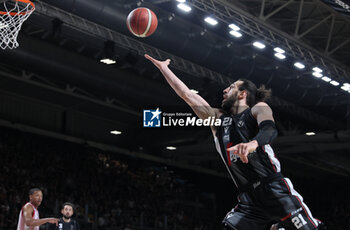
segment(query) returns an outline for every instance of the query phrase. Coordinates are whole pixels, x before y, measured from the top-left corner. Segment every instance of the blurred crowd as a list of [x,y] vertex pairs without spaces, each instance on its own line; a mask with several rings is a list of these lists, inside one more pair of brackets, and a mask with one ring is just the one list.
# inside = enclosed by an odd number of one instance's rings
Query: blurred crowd
[[79,222],[83,229],[122,230],[149,229],[190,230],[188,229],[205,230],[214,229],[215,219],[215,197],[210,194],[203,193],[194,185],[183,179],[165,166],[156,166],[146,162],[138,162],[138,158],[128,162],[120,159],[114,154],[103,153],[95,149],[20,132],[5,129],[0,135],[0,151],[1,155],[0,180],[0,229],[15,229],[17,224],[19,211],[28,200],[28,190],[34,186],[43,189],[44,199],[39,209],[40,217],[59,216],[60,204],[66,201],[70,201],[76,205],[75,217]]
[[[38,187],[42,189],[44,194],[44,200],[39,209],[41,217],[59,216],[60,206],[63,202],[68,201],[76,204],[75,217],[81,225],[81,229],[116,230],[209,230],[220,229],[218,219],[223,218],[217,211],[220,201],[213,192],[204,191],[188,178],[166,167],[134,158],[126,158],[85,146],[52,139],[5,128],[0,128],[0,152],[1,156],[0,179],[0,230],[16,228],[20,209],[28,200],[28,190],[33,187]],[[350,230],[350,202],[347,194],[339,192],[324,198],[326,204],[320,204],[319,209],[329,208],[323,211],[322,220],[326,222],[329,230]],[[301,181],[296,180],[296,184],[311,186]],[[306,194],[305,196],[317,196],[317,194]],[[331,192],[333,188],[326,188]],[[44,224],[43,229],[48,228]]]

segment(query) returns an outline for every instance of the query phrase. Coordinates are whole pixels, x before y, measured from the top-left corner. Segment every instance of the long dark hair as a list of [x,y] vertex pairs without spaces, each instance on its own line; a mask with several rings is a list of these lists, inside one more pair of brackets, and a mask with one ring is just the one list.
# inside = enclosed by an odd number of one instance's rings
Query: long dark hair
[[264,85],[261,85],[258,89],[256,86],[252,81],[245,79],[240,79],[238,80],[244,82],[238,86],[240,87],[238,87],[240,91],[246,90],[247,92],[247,105],[250,107],[252,107],[259,102],[264,102],[271,97],[271,90],[266,88]]

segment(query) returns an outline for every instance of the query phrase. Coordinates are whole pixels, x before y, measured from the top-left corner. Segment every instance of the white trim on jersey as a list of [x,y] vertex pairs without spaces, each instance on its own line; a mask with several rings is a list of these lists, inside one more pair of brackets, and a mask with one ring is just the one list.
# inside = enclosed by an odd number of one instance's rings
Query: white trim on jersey
[[32,218],[37,220],[38,218],[39,220],[39,213],[37,209],[36,209],[34,205],[29,202],[27,202],[22,208],[19,214],[18,224],[17,226],[17,230],[39,230],[39,226],[34,227],[30,227],[25,224],[25,222],[23,214],[23,208],[27,205],[31,205],[33,208],[33,216]]
[[233,181],[237,188],[238,188],[238,185],[233,176],[224,158],[221,150],[219,141],[217,137],[215,135],[214,140],[216,149],[220,156],[223,161],[223,162],[231,177]]
[[317,226],[319,225],[319,222],[314,218],[313,217],[311,212],[308,207],[303,201],[303,197],[295,190],[294,189],[293,185],[289,178],[284,178],[284,179],[288,185],[291,193],[292,195],[297,197],[301,203],[301,205],[306,212],[310,220]]
[[275,154],[272,148],[269,144],[267,144],[263,146],[264,151],[268,154],[268,156],[272,163],[276,168],[277,172],[280,172],[281,170],[280,162],[279,161],[275,156]]

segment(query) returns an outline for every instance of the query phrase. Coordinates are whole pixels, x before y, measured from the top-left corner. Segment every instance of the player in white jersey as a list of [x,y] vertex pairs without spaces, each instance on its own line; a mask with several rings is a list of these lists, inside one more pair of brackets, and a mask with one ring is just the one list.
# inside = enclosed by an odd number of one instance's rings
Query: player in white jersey
[[37,209],[40,205],[42,201],[43,197],[42,191],[38,188],[34,188],[29,190],[29,202],[24,205],[20,211],[18,223],[17,230],[39,230],[39,226],[46,223],[56,224],[57,226],[58,222],[58,218],[46,218],[40,219],[39,217],[39,213]]

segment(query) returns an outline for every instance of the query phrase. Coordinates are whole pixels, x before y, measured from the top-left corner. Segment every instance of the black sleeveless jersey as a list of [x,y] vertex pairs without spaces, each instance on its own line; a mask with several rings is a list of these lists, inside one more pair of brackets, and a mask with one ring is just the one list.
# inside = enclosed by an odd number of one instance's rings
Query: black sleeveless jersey
[[248,155],[248,163],[243,163],[237,155],[233,154],[233,151],[229,152],[227,148],[243,142],[248,142],[254,138],[259,131],[257,121],[253,116],[250,107],[237,115],[223,114],[220,118],[222,123],[217,129],[215,140],[216,149],[218,151],[238,189],[242,188],[255,182],[262,178],[269,176],[280,171],[280,164],[273,151],[273,150],[269,144],[263,146],[259,146],[256,150]]
[[73,219],[72,218],[70,222],[66,222],[61,218],[60,218],[57,226],[52,224],[53,225],[49,225],[49,230],[80,230],[80,227],[77,221]]

